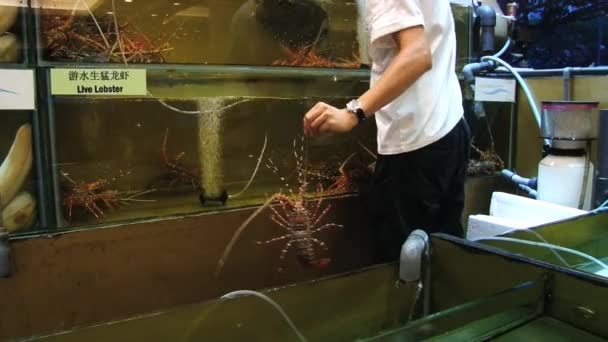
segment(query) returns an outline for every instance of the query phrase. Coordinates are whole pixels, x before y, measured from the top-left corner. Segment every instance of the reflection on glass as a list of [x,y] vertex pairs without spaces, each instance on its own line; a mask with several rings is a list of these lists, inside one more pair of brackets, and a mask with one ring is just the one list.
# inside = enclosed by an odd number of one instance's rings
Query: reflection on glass
[[3,112],[0,128],[0,159],[2,163],[0,167],[0,204],[4,226],[10,233],[16,233],[26,231],[33,228],[37,221],[37,205],[36,192],[33,168],[33,138],[29,115],[22,112]]

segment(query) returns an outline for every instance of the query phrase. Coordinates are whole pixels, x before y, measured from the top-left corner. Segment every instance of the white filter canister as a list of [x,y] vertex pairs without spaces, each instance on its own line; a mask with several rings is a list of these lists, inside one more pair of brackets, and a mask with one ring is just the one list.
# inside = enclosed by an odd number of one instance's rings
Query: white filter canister
[[[586,160],[585,156],[563,156],[549,155],[539,162],[538,183],[538,199],[540,200],[578,209],[583,186]],[[579,209],[589,210],[590,204],[593,180],[594,168],[593,164],[589,163],[588,177],[583,208]]]

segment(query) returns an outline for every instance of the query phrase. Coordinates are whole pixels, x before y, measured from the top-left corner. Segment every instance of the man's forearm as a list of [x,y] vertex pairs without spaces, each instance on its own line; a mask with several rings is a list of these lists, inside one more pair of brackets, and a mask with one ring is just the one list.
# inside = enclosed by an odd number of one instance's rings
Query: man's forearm
[[394,100],[406,90],[414,83],[426,72],[432,68],[432,58],[429,46],[422,26],[408,29],[393,34],[393,38],[399,48],[399,53],[384,72],[382,77],[365,93],[359,98],[366,113],[374,113]]

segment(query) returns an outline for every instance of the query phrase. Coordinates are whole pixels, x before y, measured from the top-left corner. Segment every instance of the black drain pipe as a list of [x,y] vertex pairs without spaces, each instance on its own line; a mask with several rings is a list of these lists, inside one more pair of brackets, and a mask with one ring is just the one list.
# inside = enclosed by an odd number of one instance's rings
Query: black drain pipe
[[[485,56],[493,54],[495,50],[495,40],[494,40],[496,21],[496,12],[490,5],[482,5],[475,8],[475,12],[476,22],[474,26],[476,31],[475,34],[479,34],[479,49],[481,56]],[[466,88],[473,84],[476,74],[482,71],[493,70],[497,67],[496,64],[490,61],[482,62],[467,64],[463,69],[463,74]]]

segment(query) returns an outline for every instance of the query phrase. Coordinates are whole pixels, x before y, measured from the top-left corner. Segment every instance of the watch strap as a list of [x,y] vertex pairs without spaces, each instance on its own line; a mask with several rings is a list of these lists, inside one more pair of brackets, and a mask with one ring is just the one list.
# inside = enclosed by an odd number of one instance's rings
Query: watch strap
[[359,125],[360,124],[367,120],[367,118],[363,109],[361,108],[357,108],[354,113],[356,116],[358,120]]
[[352,100],[352,101],[348,103],[346,107],[347,111],[351,113],[356,116],[358,120],[358,124],[360,124],[367,120],[367,116],[363,109],[362,108],[361,103],[357,100]]

